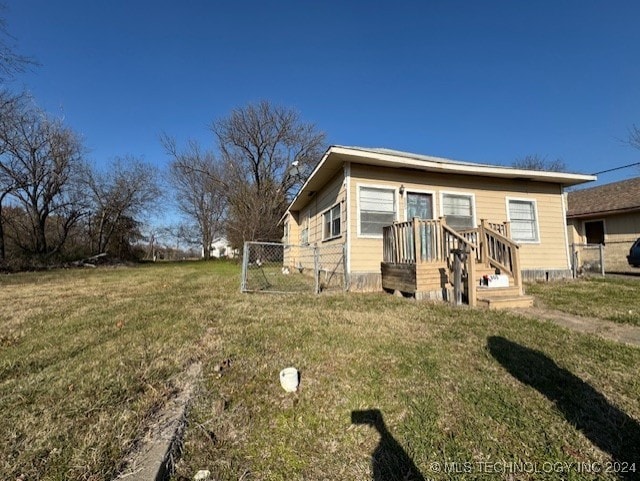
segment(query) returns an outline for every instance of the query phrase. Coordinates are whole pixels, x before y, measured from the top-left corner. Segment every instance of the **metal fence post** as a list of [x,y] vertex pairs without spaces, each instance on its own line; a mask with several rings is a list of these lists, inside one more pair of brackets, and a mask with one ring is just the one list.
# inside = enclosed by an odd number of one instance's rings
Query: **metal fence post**
[[342,259],[344,279],[343,280],[343,291],[347,292],[349,287],[349,274],[347,271],[347,256],[348,254],[347,249],[347,245],[345,242],[342,246]]
[[320,278],[319,257],[319,253],[317,244],[314,244],[313,249],[314,271],[314,293],[319,295],[320,291]]
[[249,243],[245,242],[243,249],[242,269],[241,288],[241,292],[247,292],[247,277],[249,257]]

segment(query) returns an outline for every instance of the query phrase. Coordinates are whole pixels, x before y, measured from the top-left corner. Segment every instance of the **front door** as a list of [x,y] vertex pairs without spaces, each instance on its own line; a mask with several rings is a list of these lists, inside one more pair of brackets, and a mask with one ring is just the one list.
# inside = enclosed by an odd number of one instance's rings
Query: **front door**
[[411,220],[415,217],[422,219],[433,219],[433,199],[432,194],[407,192],[407,220]]
[[[407,211],[407,220],[410,221],[414,218],[425,219],[433,219],[433,198],[432,194],[408,192],[406,197],[407,203],[406,207]],[[421,224],[419,230],[419,234],[421,238],[421,251],[419,254],[422,260],[432,259],[433,251],[433,244],[432,239],[435,233],[435,231],[432,225]]]

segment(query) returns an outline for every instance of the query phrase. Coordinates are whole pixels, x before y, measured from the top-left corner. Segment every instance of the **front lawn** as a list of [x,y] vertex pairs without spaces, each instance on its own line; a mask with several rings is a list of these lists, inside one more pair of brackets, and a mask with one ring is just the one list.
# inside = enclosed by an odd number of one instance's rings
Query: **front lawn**
[[[376,294],[285,295],[239,294],[239,268],[224,263],[183,263],[128,268],[24,274],[0,278],[0,466],[0,479],[112,479],[152,416],[175,389],[174,377],[195,359],[203,360],[203,373],[192,403],[181,457],[174,480],[191,480],[198,470],[210,470],[214,480],[367,479],[425,479],[594,479],[593,469],[608,467],[606,461],[639,462],[637,448],[640,443],[640,382],[637,375],[640,349],[619,345],[512,314],[452,308]],[[278,372],[289,365],[301,371],[301,389],[289,395],[279,385]],[[598,479],[619,479],[615,473],[597,473]],[[228,358],[232,364],[220,372],[219,365]],[[625,473],[625,479],[636,479],[639,473]]]
[[592,317],[640,326],[640,278],[607,277],[588,278],[572,281],[528,284],[526,288],[528,294],[532,294],[547,307],[580,316]]

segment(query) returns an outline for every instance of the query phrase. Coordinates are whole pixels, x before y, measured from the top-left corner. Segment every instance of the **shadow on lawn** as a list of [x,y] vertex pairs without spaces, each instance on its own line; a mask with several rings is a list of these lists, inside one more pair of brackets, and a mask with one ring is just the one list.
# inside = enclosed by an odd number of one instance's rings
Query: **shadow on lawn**
[[[554,403],[570,423],[578,429],[594,444],[611,455],[614,461],[621,464],[614,472],[624,479],[640,479],[640,424],[628,415],[608,402],[604,395],[566,369],[562,368],[541,352],[525,347],[501,337],[488,337],[488,347],[493,357],[497,360],[518,380],[536,389]],[[629,465],[635,463],[636,472],[629,472]]]
[[388,430],[386,426],[381,412],[377,409],[357,411],[351,411],[351,421],[355,424],[366,424],[375,427],[380,435],[380,441],[371,456],[372,468],[372,481],[390,481],[394,480],[403,481],[425,481],[425,479],[415,465],[413,461],[407,454],[402,447],[394,438]]

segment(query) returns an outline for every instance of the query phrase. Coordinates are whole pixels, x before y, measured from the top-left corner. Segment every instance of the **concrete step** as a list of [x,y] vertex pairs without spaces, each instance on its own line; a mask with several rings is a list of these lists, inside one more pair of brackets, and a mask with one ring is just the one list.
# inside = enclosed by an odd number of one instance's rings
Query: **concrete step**
[[495,310],[511,308],[527,308],[533,306],[534,297],[523,295],[525,296],[499,297],[478,297],[477,304],[480,307],[485,307],[491,310]]

